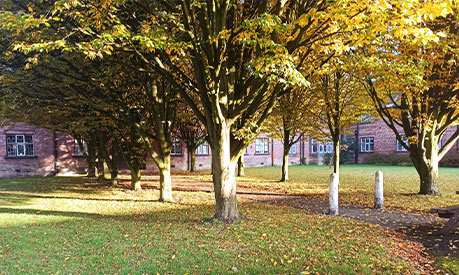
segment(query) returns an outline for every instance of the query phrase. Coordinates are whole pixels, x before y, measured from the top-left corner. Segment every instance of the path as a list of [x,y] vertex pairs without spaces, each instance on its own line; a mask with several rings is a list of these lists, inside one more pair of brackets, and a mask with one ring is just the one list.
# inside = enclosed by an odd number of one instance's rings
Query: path
[[[364,221],[403,233],[415,240],[422,243],[426,249],[433,253],[445,253],[453,257],[459,257],[458,249],[459,245],[459,227],[455,231],[448,235],[436,235],[437,230],[442,227],[446,220],[429,214],[420,214],[390,209],[378,210],[362,206],[352,205],[340,205],[340,216],[343,217]],[[326,214],[328,211],[328,201],[320,200],[303,196],[282,195],[240,194],[241,198],[267,203],[281,205],[285,205],[304,210],[309,213],[314,214]]]

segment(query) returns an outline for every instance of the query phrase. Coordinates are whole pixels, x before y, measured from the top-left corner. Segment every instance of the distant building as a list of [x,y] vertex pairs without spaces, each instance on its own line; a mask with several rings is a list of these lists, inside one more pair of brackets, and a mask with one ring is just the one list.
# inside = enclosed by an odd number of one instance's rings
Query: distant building
[[[43,176],[85,174],[87,169],[87,164],[76,141],[71,135],[19,123],[14,123],[0,129],[0,177]],[[349,129],[350,134],[342,135],[343,143],[355,145],[349,148],[348,163],[361,163],[368,157],[375,154],[407,154],[404,148],[397,142],[393,133],[383,122],[379,121],[374,123],[362,123]],[[244,154],[245,167],[282,166],[283,145],[281,141],[270,138],[265,134],[261,134],[247,148]],[[332,142],[323,142],[311,139],[296,143],[290,150],[289,159],[289,165],[310,164],[323,164],[325,160],[329,160],[333,152]],[[172,170],[180,171],[188,169],[190,161],[188,152],[185,143],[175,138],[172,149]],[[211,150],[209,145],[203,144],[196,149],[196,169],[211,169]],[[144,171],[149,172],[157,171],[157,168],[152,159],[148,159]],[[457,142],[447,155],[459,159],[459,142]],[[446,132],[445,139],[456,130],[456,126],[451,128]],[[122,162],[120,168],[127,168]]]

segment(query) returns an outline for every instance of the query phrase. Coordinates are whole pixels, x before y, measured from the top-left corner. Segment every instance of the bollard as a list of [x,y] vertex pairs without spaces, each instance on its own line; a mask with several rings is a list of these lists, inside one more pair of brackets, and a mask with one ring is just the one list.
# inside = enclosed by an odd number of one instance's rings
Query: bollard
[[330,181],[329,200],[329,214],[333,216],[335,216],[339,215],[338,193],[339,178],[338,174],[334,173],[330,175]]
[[375,199],[374,208],[377,209],[383,209],[384,207],[384,203],[383,184],[383,174],[381,171],[377,171],[375,175]]

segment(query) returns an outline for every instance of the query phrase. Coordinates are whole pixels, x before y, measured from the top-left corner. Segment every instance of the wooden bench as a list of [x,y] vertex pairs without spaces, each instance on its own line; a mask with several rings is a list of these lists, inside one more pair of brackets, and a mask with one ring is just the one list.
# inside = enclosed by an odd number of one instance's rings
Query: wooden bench
[[[429,211],[432,213],[437,213],[439,217],[446,218],[450,219],[449,220],[444,226],[443,228],[439,230],[438,234],[447,234],[453,229],[454,229],[459,222],[459,205],[453,205],[453,206],[438,208],[433,208]],[[459,190],[457,193],[459,194]]]

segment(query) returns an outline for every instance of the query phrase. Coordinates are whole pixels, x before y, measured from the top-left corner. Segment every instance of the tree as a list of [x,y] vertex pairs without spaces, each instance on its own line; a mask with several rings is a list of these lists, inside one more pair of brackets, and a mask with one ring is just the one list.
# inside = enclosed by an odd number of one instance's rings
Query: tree
[[322,68],[313,78],[314,80],[308,96],[312,103],[306,111],[310,127],[315,128],[315,137],[332,140],[334,149],[333,156],[334,173],[339,174],[340,154],[341,149],[340,142],[340,136],[345,133],[346,129],[359,122],[363,114],[373,114],[373,107],[364,88],[355,75],[358,67],[357,56],[353,56],[348,53],[337,57]]
[[310,105],[310,99],[307,98],[305,89],[298,88],[280,96],[272,114],[264,126],[268,133],[275,139],[281,140],[283,144],[283,157],[281,182],[288,181],[288,158],[291,147],[301,141],[310,130],[307,123]]
[[178,109],[176,124],[174,128],[174,136],[185,142],[188,151],[189,161],[189,171],[193,173],[196,169],[196,164],[195,157],[196,149],[205,142],[206,132],[200,120],[196,117],[191,109],[187,105],[182,103]]
[[367,76],[365,84],[377,110],[381,118],[395,134],[398,141],[409,153],[411,159],[420,177],[420,194],[438,195],[438,163],[445,155],[459,138],[459,128],[440,146],[439,145],[448,127],[459,124],[459,87],[458,83],[459,75],[457,64],[458,60],[458,18],[456,9],[454,15],[441,17],[429,23],[431,28],[438,31],[443,31],[444,36],[436,43],[425,45],[421,47],[408,41],[398,40],[388,37],[380,44],[381,48],[371,55],[378,57],[368,58],[368,65],[371,70],[372,74]]

